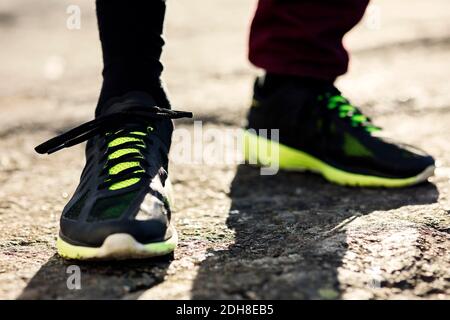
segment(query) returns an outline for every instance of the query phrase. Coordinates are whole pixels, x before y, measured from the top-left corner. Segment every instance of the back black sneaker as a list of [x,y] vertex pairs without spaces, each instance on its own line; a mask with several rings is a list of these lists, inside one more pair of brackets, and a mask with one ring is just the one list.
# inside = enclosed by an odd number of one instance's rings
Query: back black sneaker
[[167,170],[168,164],[168,156],[173,128],[172,119],[184,117],[193,117],[191,113],[175,111],[156,107],[154,101],[149,95],[139,92],[133,92],[121,97],[110,100],[97,118],[48,141],[35,148],[38,153],[51,153],[87,140],[86,153],[86,165],[81,175],[80,182],[72,198],[63,210],[60,222],[60,231],[57,243],[57,250],[62,257],[72,259],[116,259],[139,258],[164,255],[173,251],[177,244],[177,234],[171,223],[171,193]]
[[[374,187],[402,187],[416,184],[424,181],[434,173],[434,159],[422,151],[407,145],[397,143],[381,136],[381,129],[377,127],[342,95],[334,86],[297,79],[291,79],[280,86],[268,90],[257,80],[255,84],[253,104],[248,115],[248,123],[244,138],[244,153],[248,162],[254,159],[261,164],[274,166],[275,163],[280,169],[297,170],[307,170],[319,173],[329,181],[343,185]],[[274,141],[270,137],[262,135],[260,129],[279,129],[279,141]]]

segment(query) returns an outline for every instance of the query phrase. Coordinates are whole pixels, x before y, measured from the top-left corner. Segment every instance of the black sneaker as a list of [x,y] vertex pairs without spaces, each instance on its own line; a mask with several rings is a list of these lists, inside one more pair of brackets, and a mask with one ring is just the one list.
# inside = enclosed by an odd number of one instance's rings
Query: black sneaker
[[[255,159],[258,163],[272,166],[276,164],[280,169],[297,170],[309,170],[320,174],[330,181],[341,185],[375,187],[401,187],[413,185],[424,181],[434,173],[435,163],[433,158],[424,152],[405,144],[396,143],[389,139],[381,137],[381,129],[377,127],[342,95],[334,86],[316,82],[297,79],[291,79],[278,86],[267,91],[258,79],[255,84],[253,104],[248,115],[248,123],[244,141],[245,156],[248,162]],[[280,129],[278,142],[274,141],[261,129]],[[274,152],[267,152],[271,147]]]
[[132,92],[120,98],[114,98],[107,103],[97,118],[48,141],[35,148],[38,153],[51,153],[87,140],[86,153],[86,164],[80,178],[80,182],[72,198],[63,210],[60,222],[60,231],[57,243],[57,251],[62,257],[72,259],[115,259],[140,258],[165,255],[173,251],[177,244],[177,234],[171,223],[171,187],[167,172],[168,156],[173,128],[172,119],[184,117],[193,117],[191,113],[175,111],[156,107],[154,101],[149,95],[139,92]]

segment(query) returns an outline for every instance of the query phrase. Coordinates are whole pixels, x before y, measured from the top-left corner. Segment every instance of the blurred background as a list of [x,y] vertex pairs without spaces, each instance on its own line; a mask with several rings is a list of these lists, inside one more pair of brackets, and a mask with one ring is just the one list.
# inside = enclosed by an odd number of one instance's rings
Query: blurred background
[[[88,283],[84,292],[69,292],[65,286],[64,262],[54,256],[54,243],[60,211],[75,188],[83,162],[83,147],[79,146],[47,158],[36,155],[33,149],[39,142],[92,117],[101,84],[101,54],[95,15],[94,0],[1,0],[0,5],[0,236],[0,298],[53,298],[57,297],[168,298],[215,297],[230,298],[331,298],[449,297],[448,273],[450,263],[442,248],[448,247],[450,167],[449,143],[450,131],[450,2],[446,0],[373,0],[362,22],[344,39],[351,56],[350,72],[338,80],[338,86],[354,103],[359,105],[393,136],[426,149],[439,160],[440,167],[432,181],[435,188],[415,189],[397,193],[392,197],[383,191],[362,191],[358,203],[371,209],[336,205],[334,198],[353,200],[346,189],[325,185],[319,178],[301,175],[297,177],[294,198],[303,197],[315,188],[324,191],[324,197],[316,201],[324,206],[312,210],[324,212],[326,223],[311,225],[310,240],[318,241],[311,234],[322,235],[354,215],[372,225],[395,225],[388,233],[375,233],[375,241],[394,235],[404,228],[389,219],[398,214],[411,230],[403,244],[393,241],[393,247],[384,252],[364,252],[354,249],[367,243],[358,223],[341,237],[323,239],[323,248],[343,245],[346,249],[335,260],[331,259],[321,282],[298,290],[298,295],[282,296],[293,283],[300,284],[313,276],[308,265],[292,271],[292,278],[277,279],[278,269],[265,270],[262,276],[252,282],[244,276],[234,288],[230,278],[216,279],[216,290],[199,285],[198,279],[213,277],[216,264],[239,263],[239,252],[216,253],[237,245],[240,233],[229,219],[230,209],[237,204],[230,190],[237,168],[233,166],[208,168],[174,166],[173,170],[178,202],[176,220],[182,235],[181,247],[172,263],[158,262],[148,265],[119,265],[117,274],[106,267],[86,267]],[[253,78],[260,72],[247,62],[248,29],[256,4],[256,0],[169,0],[165,26],[164,77],[174,106],[181,110],[190,110],[209,127],[236,128],[240,126],[250,102]],[[367,279],[359,277],[368,268],[363,262],[377,260],[381,275],[392,289],[367,287]],[[309,215],[294,206],[283,211],[296,231],[300,222],[310,221]],[[74,5],[81,9],[81,28],[67,28],[68,8]],[[291,252],[270,255],[290,257],[288,262],[273,260],[260,263],[286,267],[298,264],[292,254],[305,254],[293,247]],[[395,205],[377,208],[375,204],[362,203],[380,194]],[[252,203],[265,200],[263,196],[242,195],[239,201],[251,207]],[[271,281],[280,283],[279,292],[263,289]],[[279,214],[279,202],[272,201],[265,209]],[[415,255],[429,255],[430,260],[422,265]],[[286,229],[286,225],[274,223],[274,229],[266,234]],[[393,257],[398,258],[398,265],[384,265]],[[407,206],[416,198],[421,199],[416,206]],[[407,266],[412,269],[413,275],[401,271]],[[424,242],[429,245],[418,249],[416,244]],[[243,221],[258,221],[245,216]],[[190,128],[189,122],[179,126]],[[422,275],[430,280],[422,283]]]

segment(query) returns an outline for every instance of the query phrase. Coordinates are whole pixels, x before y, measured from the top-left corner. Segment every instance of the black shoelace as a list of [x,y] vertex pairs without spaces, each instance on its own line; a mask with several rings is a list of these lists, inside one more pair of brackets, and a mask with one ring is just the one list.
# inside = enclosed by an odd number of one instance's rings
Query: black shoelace
[[[154,119],[167,119],[192,118],[192,113],[172,110],[155,107],[148,107],[136,106],[130,108],[125,111],[100,116],[96,118],[47,141],[34,148],[40,154],[50,154],[62,149],[70,147],[85,141],[97,135],[102,134],[105,136],[100,149],[103,155],[99,162],[106,162],[100,175],[104,177],[104,182],[98,186],[99,190],[107,187],[112,190],[121,189],[124,181],[139,181],[142,177],[146,175],[145,167],[150,165],[142,154],[148,146],[152,144],[146,132],[153,130],[151,124]],[[115,145],[110,144],[120,138],[126,139],[128,141]],[[126,168],[117,168],[124,164],[129,164]],[[129,152],[123,153],[119,151],[128,148]],[[119,152],[120,156],[113,156],[115,152]]]
[[192,118],[193,114],[190,112],[178,111],[156,107],[150,107],[134,106],[136,107],[131,107],[125,111],[100,116],[95,119],[85,123],[51,139],[35,147],[35,151],[41,154],[50,154],[65,148],[67,148],[83,142],[94,136],[110,131],[129,123],[148,123],[155,119],[169,119]]

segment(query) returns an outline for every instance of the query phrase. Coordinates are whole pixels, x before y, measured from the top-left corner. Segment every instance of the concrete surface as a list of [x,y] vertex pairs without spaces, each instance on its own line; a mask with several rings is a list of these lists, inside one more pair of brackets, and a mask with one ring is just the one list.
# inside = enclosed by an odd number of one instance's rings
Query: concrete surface
[[[450,3],[446,0],[374,0],[370,14],[345,40],[353,55],[350,72],[339,80],[339,87],[393,136],[427,150],[439,160],[440,167],[429,183],[402,190],[377,190],[346,188],[331,185],[315,175],[284,173],[274,176],[261,177],[256,169],[240,165],[172,165],[171,174],[176,193],[175,220],[182,240],[172,259],[108,263],[81,263],[81,290],[68,290],[66,268],[74,262],[66,262],[55,256],[55,243],[60,212],[76,186],[83,163],[83,145],[62,151],[50,157],[34,154],[33,147],[44,140],[91,117],[100,85],[101,55],[97,34],[93,0],[37,0],[3,0],[0,5],[0,151],[0,299],[115,298],[119,299],[218,298],[247,299],[263,298],[352,299],[450,299],[450,156],[449,151],[450,123]],[[181,109],[189,109],[210,128],[227,129],[240,126],[250,100],[252,79],[259,72],[246,61],[246,39],[255,1],[233,0],[169,0],[164,59],[166,66],[165,77],[174,105]],[[82,7],[81,30],[68,30],[66,8],[72,4]],[[192,123],[184,121],[178,125],[192,131]]]

